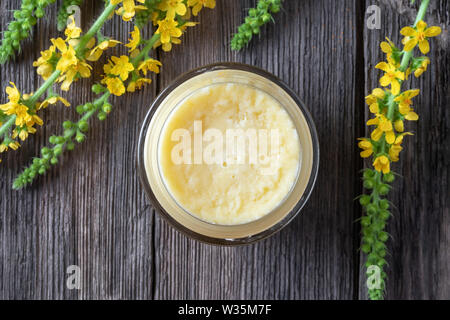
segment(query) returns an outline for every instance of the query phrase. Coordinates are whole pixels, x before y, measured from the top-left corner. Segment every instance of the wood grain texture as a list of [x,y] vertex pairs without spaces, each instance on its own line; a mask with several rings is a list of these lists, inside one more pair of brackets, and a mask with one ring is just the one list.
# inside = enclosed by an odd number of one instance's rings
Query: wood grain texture
[[[350,0],[285,0],[284,11],[276,16],[276,24],[264,27],[262,39],[251,43],[248,49],[240,53],[230,52],[230,37],[256,0],[218,0],[216,10],[203,10],[198,19],[201,25],[187,31],[182,44],[169,53],[157,52],[156,56],[163,62],[161,73],[144,91],[114,99],[114,109],[106,122],[92,119],[87,141],[80,145],[59,164],[32,186],[20,192],[12,191],[10,187],[15,176],[46,143],[50,135],[61,133],[63,120],[76,118],[75,105],[91,100],[90,80],[77,82],[66,96],[74,107],[52,106],[42,113],[46,126],[24,143],[20,151],[8,153],[0,168],[0,299],[325,299],[341,299],[364,298],[362,269],[359,264],[359,225],[353,221],[361,214],[359,206],[353,200],[362,191],[358,172],[363,166],[356,147],[356,138],[363,134],[364,92],[375,85],[376,77],[370,68],[382,57],[375,45],[387,34],[397,34],[400,27],[409,23],[407,16],[401,17],[384,7],[383,29],[379,31],[366,31],[361,15],[370,1]],[[193,68],[218,61],[238,61],[264,68],[278,76],[297,92],[309,108],[317,125],[322,152],[319,178],[310,200],[300,216],[274,237],[248,247],[228,248],[210,246],[191,240],[174,230],[153,211],[139,183],[135,157],[140,125],[155,95],[178,75]],[[409,139],[400,167],[404,178],[396,182],[397,190],[391,199],[398,207],[397,217],[391,221],[390,232],[396,240],[389,242],[392,250],[388,298],[450,298],[448,183],[448,112],[449,62],[447,42],[433,43],[431,72],[416,84],[424,91],[416,103],[421,117],[414,136]],[[41,50],[49,46],[49,37],[58,35],[55,22],[57,5],[47,9],[50,19],[41,20],[34,30],[33,40],[27,42],[16,60],[0,67],[0,101],[5,101],[4,87],[12,80],[24,91],[31,91],[41,83],[31,66]],[[131,26],[115,18],[105,26],[104,33],[126,42]],[[66,268],[73,264],[81,266],[82,290],[68,290]],[[86,1],[82,8],[84,29],[101,11],[102,1]],[[18,8],[18,1],[0,1],[0,29],[4,29],[12,14],[10,10]],[[433,20],[449,25],[448,4],[433,8]],[[108,55],[126,52],[117,46]],[[93,72],[98,75],[102,69],[100,61]]]
[[[43,115],[46,126],[23,145],[19,152],[11,153],[1,166],[0,232],[1,236],[0,275],[0,298],[63,299],[108,299],[129,298],[152,299],[153,263],[152,229],[154,216],[141,189],[137,175],[135,159],[140,121],[144,117],[147,107],[155,95],[155,86],[150,86],[138,95],[128,95],[114,101],[114,112],[104,123],[93,118],[86,142],[76,147],[75,151],[65,156],[63,162],[29,188],[19,192],[11,191],[11,184],[14,177],[38,152],[52,134],[61,134],[63,120],[76,118],[75,105],[93,100],[94,96],[90,90],[90,81],[81,81],[73,85],[69,94],[63,94],[73,103],[71,108],[57,106],[48,108]],[[31,66],[41,50],[49,45],[49,35],[58,36],[55,24],[56,6],[52,6],[48,12],[51,19],[41,20],[35,29],[33,40],[25,44],[23,53],[15,61],[1,67],[1,83],[4,88],[11,79],[23,90],[31,90],[41,83]],[[82,274],[82,285],[79,291],[66,289],[66,268],[71,265],[80,265]],[[116,18],[105,26],[104,33],[126,41],[131,27]],[[82,11],[84,28],[89,27],[93,20],[102,10],[102,1],[85,1]],[[16,1],[1,2],[2,12],[19,5]],[[97,63],[93,73],[101,74],[101,63]],[[2,29],[11,16],[6,14],[2,19]],[[126,50],[114,51],[116,55]],[[2,91],[2,102],[6,98]]]
[[[406,129],[415,134],[405,140],[404,150],[400,156],[401,161],[392,167],[400,176],[394,184],[394,190],[388,197],[396,207],[393,211],[394,217],[388,222],[388,231],[393,238],[387,243],[391,254],[388,258],[389,265],[387,269],[388,277],[386,294],[388,299],[450,299],[450,271],[449,178],[449,158],[448,129],[450,125],[449,104],[450,84],[449,80],[450,72],[449,68],[450,58],[448,31],[450,23],[450,1],[431,1],[428,13],[425,20],[431,24],[440,26],[443,30],[442,36],[430,40],[432,49],[429,55],[431,62],[428,72],[418,79],[412,76],[412,80],[405,83],[404,88],[420,88],[422,93],[414,100],[414,106],[420,117],[418,123],[408,122]],[[381,9],[383,18],[381,30],[365,30],[365,55],[366,93],[378,86],[379,72],[372,68],[385,57],[379,48],[379,43],[387,36],[399,45],[401,40],[400,29],[414,22],[418,6],[410,6],[407,1],[382,1]],[[365,297],[364,283],[366,277],[361,277],[361,298]],[[367,6],[378,2],[367,0]]]
[[[320,174],[315,190],[307,206],[299,217],[282,232],[267,240],[249,247],[235,248],[225,248],[213,247],[195,242],[178,233],[157,217],[155,235],[156,265],[156,286],[155,298],[204,299],[351,299],[353,295],[353,256],[356,251],[352,238],[355,226],[353,222],[353,200],[360,190],[350,179],[359,170],[354,151],[355,133],[354,128],[346,123],[352,123],[354,118],[354,78],[353,69],[356,51],[353,41],[355,30],[355,12],[354,1],[325,1],[285,1],[283,12],[276,17],[276,24],[264,29],[264,37],[259,41],[254,41],[247,50],[241,53],[231,53],[229,46],[230,37],[246,12],[245,8],[253,6],[256,1],[218,1],[218,8],[212,12],[204,12],[200,19],[200,24],[184,38],[184,45],[167,55],[163,55],[164,67],[160,78],[164,87],[175,77],[193,68],[219,61],[236,61],[250,64],[266,69],[278,76],[297,92],[309,108],[317,125],[322,151]],[[341,152],[330,152],[329,148],[336,151],[338,147]]]

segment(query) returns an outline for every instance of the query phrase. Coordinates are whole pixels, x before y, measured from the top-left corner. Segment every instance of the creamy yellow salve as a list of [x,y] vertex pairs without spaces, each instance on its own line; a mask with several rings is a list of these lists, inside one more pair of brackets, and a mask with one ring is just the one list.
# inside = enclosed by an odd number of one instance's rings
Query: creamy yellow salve
[[[270,213],[288,196],[296,181],[300,166],[301,149],[298,134],[289,115],[278,101],[268,94],[249,85],[234,83],[223,83],[210,85],[195,92],[183,100],[174,110],[164,126],[159,143],[159,164],[165,185],[178,204],[191,214],[206,222],[222,225],[236,225],[255,221]],[[231,149],[231,141],[237,142]],[[238,136],[230,135],[230,131]]]

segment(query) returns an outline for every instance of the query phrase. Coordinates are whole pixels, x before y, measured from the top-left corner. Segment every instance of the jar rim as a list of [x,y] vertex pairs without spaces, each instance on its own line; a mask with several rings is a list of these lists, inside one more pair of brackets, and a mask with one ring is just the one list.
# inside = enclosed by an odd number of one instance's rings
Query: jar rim
[[[146,115],[142,124],[138,142],[137,155],[137,165],[141,183],[154,209],[171,225],[177,230],[194,239],[209,244],[231,246],[250,244],[264,239],[271,236],[279,231],[289,224],[300,212],[306,203],[310,196],[314,187],[317,178],[319,166],[320,152],[318,137],[315,125],[311,115],[303,102],[291,88],[276,76],[262,69],[245,64],[233,62],[221,62],[200,67],[184,73],[179,76],[174,80],[156,97]],[[214,71],[222,71],[224,70],[237,70],[249,72],[260,76],[277,85],[288,94],[300,110],[304,117],[310,133],[312,142],[312,166],[309,180],[303,193],[300,199],[293,209],[282,219],[270,228],[258,233],[244,238],[228,239],[216,238],[196,232],[188,228],[179,222],[166,211],[158,200],[151,187],[145,166],[145,157],[144,150],[147,134],[152,119],[155,113],[169,94],[176,88],[183,83],[193,78],[202,74]]]

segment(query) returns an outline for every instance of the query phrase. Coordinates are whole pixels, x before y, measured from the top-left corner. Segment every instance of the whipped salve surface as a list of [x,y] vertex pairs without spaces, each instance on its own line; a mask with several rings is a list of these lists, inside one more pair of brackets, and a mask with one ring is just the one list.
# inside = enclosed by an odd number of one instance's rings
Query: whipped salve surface
[[[296,182],[301,163],[301,151],[298,133],[290,116],[279,102],[269,94],[250,85],[230,82],[211,84],[195,91],[179,103],[167,119],[159,139],[159,167],[166,187],[176,202],[190,214],[206,222],[221,225],[236,225],[248,223],[262,218],[277,208],[289,194]],[[236,148],[227,149],[227,135],[230,130],[235,132],[246,132],[244,145],[237,143]],[[211,148],[213,143],[223,146],[223,157],[217,157],[217,149]],[[186,135],[189,134],[189,155],[180,146],[186,147]],[[238,150],[244,153],[243,157],[237,156]],[[254,155],[255,139],[258,153]],[[212,164],[208,156],[214,155]],[[222,141],[217,137],[222,136]]]

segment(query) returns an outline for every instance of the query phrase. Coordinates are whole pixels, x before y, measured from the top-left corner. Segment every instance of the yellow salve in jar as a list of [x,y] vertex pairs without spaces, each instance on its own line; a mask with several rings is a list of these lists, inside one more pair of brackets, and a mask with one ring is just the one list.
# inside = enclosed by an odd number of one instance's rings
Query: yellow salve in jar
[[297,131],[290,116],[279,102],[267,93],[248,84],[232,83],[221,83],[208,85],[192,93],[177,105],[167,120],[161,135],[159,151],[161,173],[168,190],[181,207],[194,216],[207,222],[222,225],[234,225],[247,223],[259,219],[273,211],[288,195],[296,181],[300,164],[300,145]]
[[282,229],[298,214],[311,194],[317,176],[319,160],[319,146],[314,123],[305,106],[292,90],[274,76],[260,69],[237,63],[220,63],[193,70],[179,77],[158,95],[147,114],[141,130],[138,148],[138,167],[142,183],[153,207],[176,229],[195,239],[213,244],[228,245],[248,244],[265,238]]

